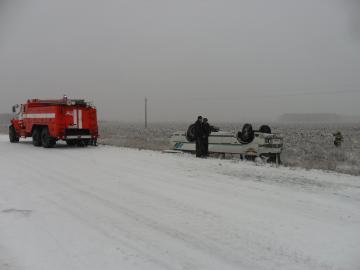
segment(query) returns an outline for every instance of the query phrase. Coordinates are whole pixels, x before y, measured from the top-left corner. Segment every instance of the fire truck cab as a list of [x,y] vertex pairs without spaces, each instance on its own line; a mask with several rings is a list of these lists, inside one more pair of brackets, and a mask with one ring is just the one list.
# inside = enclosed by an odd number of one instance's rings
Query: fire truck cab
[[47,100],[33,99],[29,100],[24,104],[12,106],[13,117],[9,129],[9,138],[11,143],[19,142],[20,138],[32,137],[33,146],[41,146],[48,148],[55,146],[57,140],[64,140],[69,145],[80,145],[78,146],[96,145],[98,135],[97,112],[95,107],[90,103],[80,99],[69,99],[65,96],[61,99]]

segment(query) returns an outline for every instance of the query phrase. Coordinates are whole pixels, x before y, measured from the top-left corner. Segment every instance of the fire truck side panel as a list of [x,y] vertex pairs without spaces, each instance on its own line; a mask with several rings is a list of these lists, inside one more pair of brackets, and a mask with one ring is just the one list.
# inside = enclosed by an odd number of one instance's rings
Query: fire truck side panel
[[23,112],[21,118],[23,119],[23,124],[25,128],[25,136],[31,136],[32,132],[35,127],[43,127],[47,126],[49,129],[50,135],[53,136],[56,132],[54,128],[56,115],[57,111],[58,108],[56,106],[36,107],[30,106],[29,104],[25,104]]
[[96,112],[95,110],[91,108],[87,108],[83,113],[83,128],[88,129],[90,129],[90,132],[93,134],[97,134],[98,132],[97,128],[93,129],[92,127],[97,127],[97,117]]

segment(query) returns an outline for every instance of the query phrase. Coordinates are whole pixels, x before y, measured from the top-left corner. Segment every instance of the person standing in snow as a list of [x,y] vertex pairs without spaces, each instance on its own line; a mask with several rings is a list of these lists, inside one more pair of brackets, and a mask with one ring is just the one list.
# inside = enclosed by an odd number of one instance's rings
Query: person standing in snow
[[204,153],[203,148],[203,138],[204,134],[203,129],[203,120],[202,116],[198,116],[197,120],[194,124],[194,131],[196,146],[196,157],[202,157]]
[[208,151],[209,141],[209,137],[211,133],[211,132],[215,131],[215,132],[219,130],[219,129],[215,127],[210,125],[207,118],[204,118],[203,121],[203,141],[203,147],[204,151],[203,156],[206,157],[209,155]]
[[337,132],[333,134],[334,138],[334,144],[336,147],[340,147],[341,145],[344,140],[344,138],[340,131],[337,131]]
[[208,152],[209,136],[211,133],[211,127],[209,123],[207,118],[204,118],[203,121],[203,156],[206,157],[208,156]]

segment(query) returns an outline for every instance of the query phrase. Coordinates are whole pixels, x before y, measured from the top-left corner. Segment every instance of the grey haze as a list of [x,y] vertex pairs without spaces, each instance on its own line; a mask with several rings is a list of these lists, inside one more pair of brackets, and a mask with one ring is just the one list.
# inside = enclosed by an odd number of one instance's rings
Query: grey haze
[[214,121],[240,121],[244,119],[273,119],[284,113],[334,113],[360,116],[360,1],[320,0],[251,0],[247,1],[217,0],[122,0],[114,1],[44,0],[12,1],[0,0],[0,112],[8,112],[11,105],[33,97],[44,98],[60,97],[64,94],[77,98],[83,97],[96,103],[101,119],[125,121],[141,121],[143,117],[143,100],[146,95],[149,100],[149,121],[193,121],[198,114],[206,115]]

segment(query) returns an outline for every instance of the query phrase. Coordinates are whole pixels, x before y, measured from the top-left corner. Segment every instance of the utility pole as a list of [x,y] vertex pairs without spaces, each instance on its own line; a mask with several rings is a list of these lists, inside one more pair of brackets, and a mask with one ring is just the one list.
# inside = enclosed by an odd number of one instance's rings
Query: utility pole
[[145,97],[145,127],[146,129],[148,124],[147,121],[148,121],[147,118],[147,97]]

